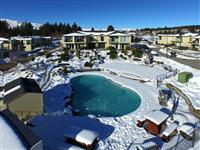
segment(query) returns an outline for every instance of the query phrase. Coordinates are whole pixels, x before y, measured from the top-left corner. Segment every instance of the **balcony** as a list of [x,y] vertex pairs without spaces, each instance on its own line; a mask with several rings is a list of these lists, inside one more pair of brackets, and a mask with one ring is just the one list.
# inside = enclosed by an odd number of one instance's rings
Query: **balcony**
[[75,37],[74,42],[77,43],[84,43],[85,42],[85,38],[83,37]]

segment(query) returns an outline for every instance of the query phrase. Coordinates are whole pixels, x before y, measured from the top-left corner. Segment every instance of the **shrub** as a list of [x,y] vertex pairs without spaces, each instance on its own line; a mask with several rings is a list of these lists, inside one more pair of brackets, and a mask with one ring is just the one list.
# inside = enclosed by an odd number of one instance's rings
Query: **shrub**
[[114,50],[116,49],[112,46],[110,46],[105,49],[109,50]]
[[32,56],[31,61],[35,61],[35,57],[33,57]]
[[143,54],[143,52],[137,49],[133,49],[132,51],[132,55],[135,57],[142,58]]
[[122,53],[126,55],[127,55],[127,50],[126,49],[122,49],[121,52]]
[[37,55],[41,56],[45,55],[45,52],[39,52],[39,54]]
[[178,74],[178,81],[182,83],[186,83],[190,80],[189,79],[193,77],[193,74],[190,72],[182,72]]
[[47,53],[46,56],[46,58],[48,58],[52,57],[52,54],[51,53]]
[[61,53],[61,60],[66,61],[68,61],[70,56],[69,53],[68,49],[67,51],[66,49],[62,55]]
[[76,55],[80,60],[81,55],[80,50],[77,50]]
[[90,67],[90,69],[93,65],[93,64],[89,62],[85,62],[84,66],[86,67]]
[[69,73],[68,72],[68,71],[67,67],[63,67],[62,73],[63,72],[65,74]]
[[116,59],[117,57],[117,52],[115,48],[113,48],[115,49],[111,48],[109,53],[110,57],[110,59]]
[[58,63],[61,63],[63,61],[60,59],[58,59]]
[[188,48],[189,47],[179,46],[178,49],[181,50],[187,50]]

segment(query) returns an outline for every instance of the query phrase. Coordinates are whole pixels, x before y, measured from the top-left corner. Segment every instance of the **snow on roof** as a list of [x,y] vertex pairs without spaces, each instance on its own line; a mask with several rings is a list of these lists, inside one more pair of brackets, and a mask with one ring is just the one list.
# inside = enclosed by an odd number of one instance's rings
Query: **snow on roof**
[[159,125],[169,117],[169,115],[159,110],[155,110],[157,111],[154,111],[146,115],[145,118],[149,120],[158,125]]
[[57,148],[60,150],[86,150],[82,148],[74,145],[64,143]]
[[197,36],[199,34],[197,33],[186,33],[181,36]]
[[176,129],[178,125],[175,123],[171,123],[164,131],[162,134],[166,136],[168,136]]
[[77,33],[73,33],[62,35],[65,36],[87,36],[85,34],[76,32]]
[[200,35],[196,36],[192,38],[199,39],[200,39]]
[[90,31],[86,32],[82,31],[78,31],[81,33],[87,35],[109,35],[115,31],[106,32],[108,31],[104,32],[97,32],[93,31],[95,32]]
[[4,95],[7,95],[21,88],[21,86],[19,85],[13,88],[8,90],[9,91],[4,92]]
[[51,37],[43,36],[42,37],[42,38],[47,39],[51,39]]
[[194,127],[188,124],[183,124],[183,126],[182,124],[178,130],[183,132],[189,135],[190,134],[194,131]]
[[1,42],[8,41],[10,42],[10,40],[6,38],[0,37],[0,40]]
[[1,131],[0,141],[0,145],[1,149],[17,149],[24,150],[22,149],[26,150],[26,147],[25,146],[19,137],[16,133],[12,126],[0,115],[1,130],[0,133]]
[[135,36],[137,34],[134,32],[126,32],[126,34]]
[[88,145],[92,144],[94,141],[98,136],[98,134],[92,131],[88,130],[83,130],[76,136],[76,140],[81,142],[82,141]]
[[32,38],[30,37],[21,37],[17,36],[19,37],[11,37],[11,40],[20,40],[18,41],[27,40],[32,40]]
[[158,34],[158,36],[173,36],[177,37],[181,35],[177,34]]
[[74,127],[69,127],[66,131],[64,135],[66,137],[67,137],[77,140],[79,142],[83,143],[87,145],[91,145],[98,136],[98,133],[94,132],[90,130],[82,129]]
[[128,34],[120,33],[121,32],[118,32],[110,34],[110,36],[130,36]]

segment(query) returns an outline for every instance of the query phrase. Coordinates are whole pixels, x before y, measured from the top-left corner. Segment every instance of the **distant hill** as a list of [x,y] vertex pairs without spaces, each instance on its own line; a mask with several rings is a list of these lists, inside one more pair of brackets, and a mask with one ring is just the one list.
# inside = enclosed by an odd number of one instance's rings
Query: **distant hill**
[[[2,21],[6,21],[9,25],[10,28],[14,28],[18,26],[22,26],[20,25],[25,21],[18,21],[7,19],[1,19]],[[40,29],[38,28],[42,26],[42,24],[36,23],[32,23],[30,22],[32,25],[34,29]]]

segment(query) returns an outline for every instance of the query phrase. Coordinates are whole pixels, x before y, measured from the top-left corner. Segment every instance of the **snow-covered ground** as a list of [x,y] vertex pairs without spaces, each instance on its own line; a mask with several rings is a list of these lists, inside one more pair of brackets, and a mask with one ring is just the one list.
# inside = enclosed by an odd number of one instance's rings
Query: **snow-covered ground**
[[[107,62],[101,65],[101,68],[108,70],[125,75],[140,77],[142,79],[148,80],[152,80],[155,81],[158,75],[163,74],[164,74],[167,72],[163,69],[162,69],[158,66],[153,67],[142,64],[131,62],[113,61],[111,62]],[[148,72],[149,73],[144,73],[144,71]]]
[[[64,149],[66,144],[64,141],[63,134],[67,127],[72,126],[88,129],[99,132],[100,138],[98,149],[118,150],[126,150],[133,142],[141,143],[151,135],[142,128],[137,128],[136,123],[137,119],[142,117],[146,114],[153,110],[157,110],[161,108],[158,101],[158,92],[161,87],[166,87],[163,85],[159,88],[156,87],[156,77],[161,74],[166,74],[167,71],[161,68],[160,65],[154,64],[150,66],[145,65],[142,63],[131,60],[126,60],[126,61],[119,59],[116,61],[110,61],[105,52],[101,52],[106,58],[106,62],[97,67],[103,68],[105,71],[88,73],[91,74],[96,74],[101,75],[137,92],[141,98],[141,105],[137,110],[127,115],[120,117],[102,117],[97,120],[86,116],[74,116],[65,114],[66,110],[70,111],[70,107],[66,108],[64,105],[64,100],[66,97],[70,97],[71,91],[70,78],[87,73],[72,73],[65,75],[59,73],[59,68],[54,69],[51,73],[50,78],[44,89],[44,105],[46,113],[41,116],[37,116],[31,120],[31,123],[35,125],[32,129],[35,133],[41,137],[46,148],[57,149],[58,147]],[[51,63],[50,60],[40,56],[35,62],[44,62],[46,66],[19,72],[14,71],[4,75],[0,81],[1,85],[6,82],[10,81],[19,76],[29,76],[37,79],[41,86],[45,80],[44,72],[49,72],[42,69],[46,67],[48,69],[52,68],[57,63]],[[184,123],[194,123],[198,121],[189,111],[186,102],[180,98],[178,106],[173,118],[178,121],[180,125]],[[177,83],[177,77],[171,77],[163,82],[169,82],[178,87],[185,92],[185,94],[191,98],[193,104],[198,108],[200,107],[200,94],[199,96],[200,90],[192,88],[185,84]],[[186,66],[164,57],[155,57],[156,61],[164,62],[166,64],[173,67],[175,69],[192,72],[194,76],[200,79],[200,71],[187,66]],[[88,60],[88,58],[80,60],[75,57],[69,63],[71,67],[78,68],[84,68],[84,62]],[[168,148],[174,144],[174,142],[164,143],[162,150]],[[130,78],[137,78],[151,82],[141,82]],[[169,108],[170,110],[173,102],[169,102]],[[109,73],[109,71],[115,72],[118,74]]]

